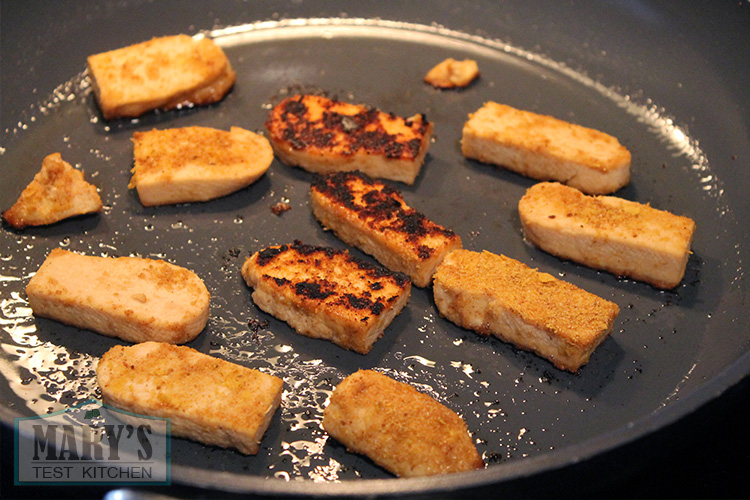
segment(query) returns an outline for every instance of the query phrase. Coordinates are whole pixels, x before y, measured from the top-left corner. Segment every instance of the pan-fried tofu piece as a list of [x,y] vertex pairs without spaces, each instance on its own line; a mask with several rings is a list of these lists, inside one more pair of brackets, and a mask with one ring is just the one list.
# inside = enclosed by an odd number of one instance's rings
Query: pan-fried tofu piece
[[467,86],[479,76],[479,69],[476,61],[469,59],[458,61],[452,58],[448,58],[431,69],[425,76],[424,81],[438,88],[448,89]]
[[575,372],[588,361],[595,348],[609,335],[619,311],[617,305],[543,272],[537,271],[514,259],[484,251],[480,253],[466,250],[456,250],[447,256],[434,275],[434,298],[440,314],[456,324],[484,335],[493,335],[522,349],[532,351],[550,361],[558,368]]
[[257,134],[238,127],[231,127],[230,132],[204,127],[187,127],[134,133],[134,163],[133,174],[129,187],[136,188],[141,202],[145,206],[150,206],[211,200],[235,192],[255,182],[267,171],[273,160],[273,151],[267,139]]
[[335,174],[318,175],[314,178],[311,189],[312,212],[325,228],[330,229],[345,242],[373,256],[389,269],[407,274],[415,285],[425,287],[431,283],[433,272],[446,254],[462,245],[460,237],[453,232],[429,220],[421,213],[407,205],[398,191],[359,172],[343,172]]
[[102,202],[95,186],[85,181],[82,173],[63,160],[60,153],[53,153],[44,158],[41,170],[23,191],[15,204],[3,213],[4,219],[13,227],[18,229],[30,226],[48,225],[70,217],[102,211]]
[[34,315],[53,319],[66,324],[136,343],[150,340],[174,343],[184,343],[193,340],[204,328],[208,320],[210,295],[202,280],[190,270],[159,260],[132,257],[110,258],[87,256],[60,249],[53,249],[26,287],[26,293]]
[[222,49],[208,38],[195,38],[185,35],[176,35],[156,38],[130,46],[89,56],[87,62],[96,97],[104,118],[136,117],[155,109],[166,110],[182,106],[210,104],[221,100],[234,84],[236,75]]
[[556,183],[540,183],[528,189],[518,206],[521,221],[526,238],[540,248],[550,253],[588,266],[649,283],[659,288],[670,289],[678,285],[684,276],[695,226],[694,220],[635,202],[609,196],[588,196],[573,188]]
[[342,381],[336,388],[324,413],[323,426],[327,433],[345,445],[348,450],[366,455],[375,462],[397,476],[406,477],[426,476],[466,471],[482,468],[484,464],[475,447],[466,425],[460,416],[428,395],[419,392],[409,385],[392,379],[385,375],[370,370],[360,370]]
[[422,114],[405,119],[364,105],[350,104],[312,95],[298,95],[283,100],[273,108],[266,122],[270,141],[277,155],[284,163],[316,173],[359,170],[372,177],[384,178],[412,184],[418,175],[428,149],[433,126]]
[[462,150],[465,157],[496,165],[535,179],[559,181],[590,194],[605,194],[613,192],[629,183],[631,154],[617,139],[603,132],[573,124],[551,117],[517,109],[493,102],[488,102],[481,108],[470,116],[463,129]]
[[132,346],[114,346],[98,362],[96,372],[104,403],[140,415],[170,418],[170,435],[184,437],[207,444],[236,449],[245,454],[256,454],[263,436],[281,400],[283,382],[280,378],[207,355],[188,347],[156,342],[147,342]]
[[342,347],[365,355],[407,302],[410,295],[411,285],[408,277],[354,257],[344,250],[308,245],[296,241],[290,245],[273,246],[257,252],[246,260],[241,271],[247,285],[254,289],[252,297],[257,307],[286,322],[300,334],[315,338],[327,339]]

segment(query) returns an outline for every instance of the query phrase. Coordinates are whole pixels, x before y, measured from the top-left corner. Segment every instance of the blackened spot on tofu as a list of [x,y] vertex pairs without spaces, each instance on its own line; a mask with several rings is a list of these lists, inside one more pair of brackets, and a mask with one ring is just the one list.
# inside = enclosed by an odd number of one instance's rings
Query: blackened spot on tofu
[[312,299],[322,300],[334,294],[335,292],[331,290],[324,281],[323,283],[305,281],[295,284],[295,290],[296,294]]
[[282,253],[288,250],[288,245],[282,245],[275,247],[271,247],[261,250],[258,254],[257,264],[261,267],[266,266],[270,262],[277,256]]
[[[282,277],[273,277],[272,279],[275,281],[278,286],[283,286],[290,283],[291,282],[287,279]],[[267,277],[267,275],[263,277]]]
[[370,288],[375,291],[380,290],[383,288],[383,284],[379,282],[374,282],[370,284]]
[[297,116],[303,116],[308,110],[307,106],[303,103],[301,98],[299,99],[291,99],[284,102],[283,107],[284,112]]

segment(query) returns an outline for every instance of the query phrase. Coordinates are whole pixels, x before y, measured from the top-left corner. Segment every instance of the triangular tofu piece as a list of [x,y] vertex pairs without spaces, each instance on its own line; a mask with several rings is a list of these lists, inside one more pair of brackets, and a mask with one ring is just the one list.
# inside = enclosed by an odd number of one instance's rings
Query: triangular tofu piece
[[102,211],[102,202],[95,186],[85,181],[82,172],[77,170],[62,159],[60,153],[54,153],[44,158],[41,170],[24,190],[15,204],[3,214],[4,219],[12,226],[19,229],[28,226],[35,226],[51,224],[70,217],[90,213]]
[[255,182],[266,172],[274,158],[273,150],[268,140],[262,136],[238,127],[231,127],[230,132],[204,127],[187,127],[134,133],[134,163],[133,174],[129,187],[136,188],[141,202],[145,206],[151,206],[211,200],[235,192]]

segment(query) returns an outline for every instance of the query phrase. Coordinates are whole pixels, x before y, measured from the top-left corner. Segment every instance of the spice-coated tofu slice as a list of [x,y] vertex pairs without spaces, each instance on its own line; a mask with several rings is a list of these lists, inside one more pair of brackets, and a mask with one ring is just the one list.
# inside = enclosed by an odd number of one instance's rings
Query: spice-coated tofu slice
[[380,263],[393,270],[407,274],[415,285],[422,287],[429,286],[436,267],[450,251],[461,247],[461,238],[452,231],[433,222],[421,213],[407,205],[398,191],[381,182],[357,172],[338,173],[316,176],[311,187],[312,212],[325,228],[330,229],[345,242],[375,257]]
[[619,311],[617,305],[543,272],[539,272],[514,259],[485,251],[480,253],[466,250],[456,250],[448,255],[435,273],[433,290],[436,304],[441,315],[460,326],[485,335],[493,335],[522,349],[532,351],[550,361],[558,368],[575,372],[586,363],[597,346],[610,334]]
[[302,335],[329,340],[344,348],[366,354],[407,302],[411,291],[411,282],[407,276],[351,256],[348,251],[309,245],[297,241],[290,245],[273,246],[255,253],[244,262],[241,272],[247,284],[254,289],[252,296],[256,305],[270,314],[286,322]]

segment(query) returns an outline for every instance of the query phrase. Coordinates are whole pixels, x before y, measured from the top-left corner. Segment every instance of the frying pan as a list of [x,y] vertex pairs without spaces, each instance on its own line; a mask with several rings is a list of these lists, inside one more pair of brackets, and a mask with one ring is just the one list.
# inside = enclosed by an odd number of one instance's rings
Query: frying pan
[[[105,256],[137,255],[161,258],[193,269],[206,281],[213,298],[210,325],[190,346],[285,378],[285,401],[254,458],[177,439],[173,440],[172,480],[190,495],[193,487],[240,493],[329,496],[422,495],[431,497],[526,492],[572,496],[606,484],[601,475],[628,477],[637,459],[649,468],[659,456],[682,470],[704,470],[710,462],[729,475],[747,465],[747,453],[729,455],[746,461],[729,465],[719,458],[686,468],[693,458],[658,455],[660,446],[674,447],[684,421],[699,426],[714,413],[730,416],[744,401],[750,364],[750,340],[744,314],[749,179],[740,169],[750,156],[748,116],[750,6],[745,3],[653,2],[432,2],[428,4],[296,2],[285,6],[270,2],[57,2],[3,3],[2,8],[1,206],[7,209],[38,170],[44,155],[58,150],[101,189],[106,211],[42,228],[0,231],[2,404],[2,422],[61,409],[98,395],[93,372],[95,360],[119,341],[29,316],[22,289],[52,247]],[[461,329],[439,318],[429,288],[415,290],[408,306],[365,357],[301,336],[255,307],[238,271],[246,255],[262,247],[294,240],[344,247],[314,221],[308,206],[309,174],[275,161],[268,173],[252,187],[213,202],[146,209],[126,187],[132,162],[131,136],[135,130],[197,125],[228,129],[232,124],[260,131],[269,106],[292,92],[321,91],[344,100],[366,103],[406,116],[423,111],[436,125],[436,138],[415,186],[398,186],[408,203],[461,235],[466,248],[504,253],[618,303],[622,310],[613,333],[578,374],[561,373],[543,359]],[[692,217],[698,227],[685,279],[675,291],[661,291],[554,258],[524,243],[515,206],[532,180],[461,158],[458,140],[465,117],[489,99],[601,129],[619,138],[633,152],[633,180],[616,195]],[[359,368],[375,368],[429,393],[464,416],[488,468],[472,473],[413,480],[394,479],[365,458],[350,454],[320,431],[320,412],[337,381]],[[102,121],[84,76],[85,56],[166,34],[208,32],[223,46],[238,73],[237,85],[221,104],[152,114],[136,120]],[[420,82],[431,66],[448,56],[478,60],[482,78],[463,92],[437,91]],[[293,208],[277,217],[269,206],[286,200]],[[721,432],[743,432],[738,425]]]

